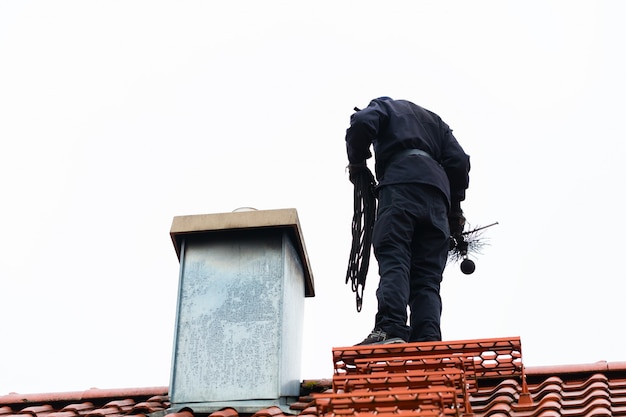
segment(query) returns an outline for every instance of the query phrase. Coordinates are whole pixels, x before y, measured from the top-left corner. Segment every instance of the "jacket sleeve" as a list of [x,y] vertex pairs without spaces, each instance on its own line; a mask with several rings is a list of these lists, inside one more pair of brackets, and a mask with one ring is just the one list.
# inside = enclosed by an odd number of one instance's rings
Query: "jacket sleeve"
[[444,124],[444,140],[440,162],[444,169],[448,178],[450,184],[451,202],[451,211],[460,211],[460,202],[465,200],[465,192],[469,185],[470,157],[464,151],[452,133],[452,130]]
[[373,100],[368,107],[355,113],[351,117],[350,127],[347,130],[345,139],[348,159],[350,164],[361,163],[372,156],[370,149],[372,142],[384,127],[388,118],[385,109]]

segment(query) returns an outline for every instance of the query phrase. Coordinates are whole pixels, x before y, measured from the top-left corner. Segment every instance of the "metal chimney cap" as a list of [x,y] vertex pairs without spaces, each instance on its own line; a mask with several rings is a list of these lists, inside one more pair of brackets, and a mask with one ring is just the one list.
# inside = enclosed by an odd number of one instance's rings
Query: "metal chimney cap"
[[231,230],[238,230],[272,228],[283,228],[291,231],[294,245],[298,252],[304,270],[306,297],[315,297],[313,276],[296,209],[290,208],[288,209],[235,211],[230,213],[223,213],[177,216],[173,219],[170,231],[170,235],[178,258],[180,259],[180,252],[182,240],[185,236],[193,235],[206,234]]

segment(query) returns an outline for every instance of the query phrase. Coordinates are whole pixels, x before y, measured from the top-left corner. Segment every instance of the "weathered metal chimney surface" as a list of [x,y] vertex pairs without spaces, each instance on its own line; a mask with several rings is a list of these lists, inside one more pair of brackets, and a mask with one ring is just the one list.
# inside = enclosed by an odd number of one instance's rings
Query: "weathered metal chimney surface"
[[170,390],[172,409],[191,408],[196,412],[213,412],[229,405],[244,413],[275,405],[288,410],[288,404],[299,396],[304,298],[314,296],[314,285],[296,209],[249,211],[174,217],[170,234],[180,261],[179,285]]

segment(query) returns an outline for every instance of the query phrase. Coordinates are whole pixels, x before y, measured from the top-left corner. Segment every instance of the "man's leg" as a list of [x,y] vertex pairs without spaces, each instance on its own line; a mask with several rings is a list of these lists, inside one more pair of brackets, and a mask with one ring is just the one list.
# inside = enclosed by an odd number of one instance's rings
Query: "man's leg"
[[421,215],[415,230],[412,245],[412,255],[410,280],[411,292],[409,304],[411,311],[411,329],[410,342],[431,341],[438,341],[442,340],[440,325],[442,306],[440,294],[440,287],[449,249],[449,228],[447,218],[447,203],[444,196],[435,188],[420,186],[422,189],[416,197],[418,204],[422,206]]
[[407,309],[410,293],[409,279],[411,259],[411,244],[415,220],[409,208],[410,204],[406,195],[407,185],[389,185],[381,188],[379,195],[379,208],[373,234],[373,248],[378,263],[380,279],[377,291],[378,307],[375,327],[381,329],[391,336],[408,340],[410,329],[407,325]]

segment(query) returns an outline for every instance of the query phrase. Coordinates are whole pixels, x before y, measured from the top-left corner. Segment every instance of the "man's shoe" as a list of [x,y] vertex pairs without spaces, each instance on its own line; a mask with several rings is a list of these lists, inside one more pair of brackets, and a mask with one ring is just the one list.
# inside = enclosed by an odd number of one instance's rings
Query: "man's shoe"
[[380,329],[374,329],[369,336],[355,346],[366,345],[391,344],[402,343],[406,343],[406,341],[399,337],[390,337],[387,333]]

